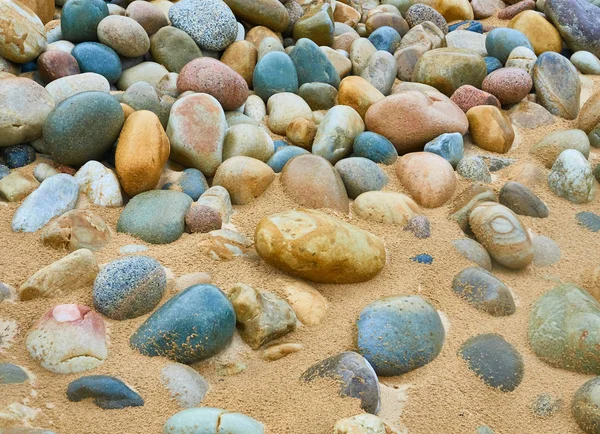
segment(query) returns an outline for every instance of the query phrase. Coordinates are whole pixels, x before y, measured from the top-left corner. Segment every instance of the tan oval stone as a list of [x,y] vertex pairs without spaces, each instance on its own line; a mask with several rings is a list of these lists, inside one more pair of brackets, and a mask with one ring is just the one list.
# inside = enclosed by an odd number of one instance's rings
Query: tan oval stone
[[267,263],[286,272],[312,281],[326,283],[355,283],[369,280],[378,274],[384,266],[386,261],[385,245],[381,239],[368,232],[321,212],[313,210],[299,210],[280,213],[263,218],[257,226],[255,234],[255,246],[258,253]]
[[47,45],[46,31],[42,22],[29,7],[17,0],[0,0],[0,56],[17,63],[25,63],[33,60],[44,51]]
[[399,193],[387,191],[371,191],[363,193],[357,197],[353,203],[353,210],[356,215],[364,219],[381,223],[394,224],[405,226],[411,218],[421,213],[419,207],[409,196]]
[[278,360],[291,354],[301,351],[304,347],[304,345],[300,343],[282,343],[270,346],[262,351],[262,357],[267,360],[273,361]]
[[156,88],[162,78],[170,72],[163,66],[155,62],[144,62],[125,70],[123,72],[116,85],[119,90],[125,90],[138,81],[144,81]]
[[40,19],[44,25],[45,24],[53,20],[55,12],[55,0],[21,0],[21,2],[32,10]]
[[118,140],[115,157],[116,171],[124,191],[131,197],[143,192],[155,189],[161,176],[162,170],[169,157],[170,149],[169,140],[157,116],[152,112],[145,110],[133,112],[126,120]]
[[232,203],[236,205],[244,205],[250,203],[256,198],[262,195],[275,178],[275,174],[271,168],[262,161],[252,158],[244,156],[236,156],[225,161],[220,165],[215,174],[213,181],[213,185],[219,185],[225,188],[230,194]]
[[340,83],[338,97],[338,104],[350,106],[356,110],[364,120],[366,113],[370,106],[384,98],[384,95],[364,78],[356,76],[351,76],[343,79]]
[[328,305],[327,301],[323,295],[311,286],[299,281],[284,279],[279,279],[278,283],[288,302],[294,311],[298,319],[305,325],[311,326],[320,324],[323,320],[328,309]]
[[112,237],[111,231],[108,225],[98,216],[87,210],[74,209],[66,213],[49,223],[44,229],[40,237],[42,244],[58,249],[66,249],[70,251],[75,251],[81,249],[98,250],[104,246]]
[[99,23],[97,31],[100,42],[110,47],[121,56],[130,57],[134,57],[143,56],[150,48],[150,40],[146,31],[138,22],[131,18],[123,16],[112,15],[105,18]]
[[488,105],[474,106],[466,112],[469,123],[469,131],[474,142],[479,147],[488,151],[500,153],[505,153],[509,151],[513,143],[515,136],[514,130],[508,116],[502,111],[494,106]]
[[584,131],[588,134],[600,123],[600,90],[591,96],[585,103],[581,109],[579,116],[579,128]]
[[269,115],[267,123],[270,130],[275,133],[281,135],[285,135],[287,127],[292,121],[298,118],[304,118],[308,120],[313,120],[313,115],[310,106],[300,97],[294,93],[283,92],[274,95],[270,97],[267,103],[267,111]]
[[253,74],[258,58],[258,51],[256,46],[247,40],[236,41],[227,48],[223,54],[220,60],[243,77],[250,89],[253,85]]
[[223,160],[242,155],[260,160],[266,162],[274,154],[274,145],[273,141],[266,131],[260,127],[248,124],[239,124],[231,126],[227,131],[224,140],[223,151]]
[[422,206],[428,208],[435,208],[443,205],[451,198],[454,193],[456,186],[456,177],[453,169],[449,162],[436,154],[425,152],[408,153],[400,158],[396,164],[396,172],[402,184],[416,201]]
[[536,11],[528,10],[520,13],[510,20],[507,27],[517,30],[525,34],[533,46],[535,54],[539,55],[547,51],[552,51],[560,53],[562,49],[562,39],[560,34],[556,28],[539,13]]
[[349,212],[349,200],[341,177],[328,160],[320,156],[309,154],[303,154],[293,158],[283,168],[280,179],[285,189],[295,202],[303,206],[313,208],[330,208],[345,213]]

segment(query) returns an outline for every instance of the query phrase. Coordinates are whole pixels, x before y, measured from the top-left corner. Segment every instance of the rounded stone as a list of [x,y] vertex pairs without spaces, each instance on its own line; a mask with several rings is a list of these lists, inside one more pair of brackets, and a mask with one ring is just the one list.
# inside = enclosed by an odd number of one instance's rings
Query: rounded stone
[[206,434],[220,434],[221,432],[231,434],[264,434],[264,428],[261,423],[241,413],[236,413],[221,409],[206,407],[200,408],[191,408],[180,412],[170,417],[164,425],[163,432],[174,434],[185,434],[197,430],[198,425],[202,427]]
[[516,104],[525,98],[529,93],[533,86],[533,82],[530,74],[524,70],[519,68],[500,68],[489,75],[483,80],[482,87],[483,90],[490,93],[498,98],[502,105]]
[[505,153],[509,151],[514,141],[515,135],[511,122],[507,115],[497,107],[489,105],[481,105],[470,108],[467,113],[467,117],[469,122],[469,131],[475,144],[481,148],[488,151],[500,153]]
[[506,206],[518,215],[522,215],[539,218],[545,218],[549,216],[549,211],[547,207],[535,193],[525,186],[517,182],[509,181],[501,188],[499,195],[499,203]]
[[463,158],[464,154],[464,141],[462,135],[459,133],[447,133],[439,136],[426,144],[424,148],[424,152],[430,152],[438,155],[446,159],[455,168]]
[[469,267],[456,275],[452,283],[452,291],[465,300],[476,308],[493,316],[505,316],[512,315],[516,310],[515,302],[511,293],[504,283],[483,268],[475,267]]
[[190,408],[198,406],[202,401],[209,389],[209,384],[201,375],[192,368],[186,365],[178,363],[168,363],[161,371],[160,380],[170,392],[172,397],[176,400],[179,405],[184,408]]
[[420,212],[419,206],[408,196],[400,193],[385,191],[372,191],[364,193],[357,197],[353,204],[353,211],[361,218],[380,223],[393,224],[405,226]]
[[276,151],[267,162],[267,165],[272,168],[275,173],[280,173],[283,169],[286,164],[293,158],[299,155],[306,154],[310,154],[307,150],[297,146],[284,146]]
[[6,165],[9,169],[13,169],[23,167],[34,162],[36,159],[36,152],[31,146],[27,145],[17,145],[3,148],[2,147],[0,153]]
[[277,51],[266,54],[257,64],[253,73],[253,87],[256,94],[266,101],[273,95],[277,93],[284,92],[296,93],[298,90],[298,76],[293,62],[287,54]]
[[388,52],[392,54],[399,48],[400,44],[401,37],[399,33],[393,28],[388,26],[384,26],[377,29],[370,34],[368,38],[378,51],[383,50]]
[[0,57],[12,62],[23,63],[29,62],[34,60],[46,49],[47,43],[47,35],[43,24],[36,14],[22,3],[8,0],[2,0],[0,3]]
[[81,72],[77,61],[71,54],[64,52],[56,50],[52,51],[46,51],[39,56],[37,62],[39,75],[45,83],[49,83],[55,80],[68,76],[79,74]]
[[596,186],[590,163],[579,151],[572,149],[568,149],[561,152],[554,164],[548,177],[548,184],[551,190],[557,195],[577,204],[588,203],[594,199],[596,191]]
[[165,66],[168,71],[179,73],[184,66],[191,61],[202,56],[202,52],[190,36],[180,29],[171,26],[167,26],[162,28],[150,37],[150,53],[155,60]]
[[213,179],[213,185],[219,185],[225,188],[230,194],[232,203],[236,205],[244,205],[249,203],[264,193],[264,192],[271,184],[275,178],[275,174],[271,168],[263,162],[254,158],[243,156],[235,156],[224,161],[218,168]]
[[338,92],[336,88],[326,83],[305,83],[298,89],[298,95],[309,105],[312,110],[328,110],[335,105]]
[[128,4],[126,11],[126,16],[133,19],[141,25],[147,33],[150,36],[156,33],[160,29],[169,25],[167,17],[152,3],[140,0],[135,0]]
[[253,75],[258,59],[258,51],[254,44],[246,40],[241,41],[236,41],[227,48],[221,57],[221,61],[242,76],[246,82],[250,89],[253,85]]
[[577,118],[580,108],[580,102],[581,82],[577,70],[570,61],[558,53],[550,52],[545,52],[538,57],[533,69],[533,78],[536,91],[537,101],[552,114],[570,120]]
[[562,39],[559,32],[544,16],[533,10],[527,10],[517,14],[515,17],[510,20],[507,27],[520,31],[527,37],[531,44],[536,55],[540,55],[545,52],[550,51],[560,53],[562,49]]
[[186,226],[190,233],[207,233],[212,231],[221,229],[222,225],[222,219],[220,214],[215,210],[207,206],[195,204],[191,206],[185,217]]
[[302,38],[297,41],[295,46],[289,55],[295,66],[298,76],[299,86],[308,83],[319,82],[328,84],[336,88],[340,85],[340,78],[338,72],[322,50],[320,50],[318,45],[310,39]]
[[223,160],[238,156],[245,156],[254,158],[266,162],[274,154],[274,146],[273,141],[265,130],[257,126],[246,124],[238,124],[230,127],[226,133],[223,146]]
[[341,160],[335,164],[335,168],[339,173],[346,188],[348,195],[351,199],[355,199],[361,194],[368,191],[374,191],[381,190],[389,181],[388,177],[382,169],[375,163],[368,159],[361,157],[352,157]]
[[311,150],[317,131],[317,127],[314,121],[303,118],[299,118],[292,121],[286,128],[286,138],[293,144],[308,150]]
[[485,183],[489,183],[492,181],[490,172],[483,159],[477,155],[469,156],[463,157],[457,165],[456,170],[457,173],[464,178]]
[[537,57],[533,51],[528,48],[524,47],[517,47],[512,50],[506,62],[506,68],[520,68],[527,72],[528,74],[532,75],[534,66],[536,61],[537,61]]
[[267,109],[269,116],[267,123],[270,130],[275,134],[284,135],[289,124],[296,119],[303,118],[313,121],[313,114],[309,105],[300,97],[292,93],[284,92],[278,93],[270,97],[267,103]]
[[116,82],[121,77],[122,71],[121,63],[119,57],[116,52],[109,47],[99,43],[93,42],[85,42],[75,46],[70,54],[77,60],[81,72],[86,73],[95,73],[103,76],[112,84]]
[[578,425],[585,433],[592,434],[600,431],[600,400],[599,396],[600,390],[600,377],[596,377],[589,380],[580,387],[575,393],[571,407],[572,413]]
[[236,18],[226,3],[221,0],[204,0],[200,3],[196,0],[183,0],[173,5],[169,11],[169,18],[173,26],[182,30],[189,34],[198,46],[202,49],[214,51],[222,51],[228,46],[236,40],[238,30]]
[[331,46],[333,42],[335,27],[331,5],[327,3],[322,3],[311,8],[300,18],[295,22],[292,33],[295,40],[308,39],[313,41],[320,46]]
[[144,405],[144,401],[138,393],[134,391],[122,381],[114,377],[102,375],[91,375],[78,378],[78,379],[71,382],[68,386],[66,394],[68,399],[73,402],[78,402],[88,398],[93,398],[96,405],[101,408],[106,410],[115,409],[122,409],[126,407],[136,407]]
[[371,303],[362,311],[357,322],[358,333],[357,340],[358,352],[364,356],[373,367],[376,373],[383,376],[394,376],[403,374],[428,364],[437,357],[441,350],[445,339],[445,333],[439,314],[433,306],[421,297],[412,296],[394,296],[381,299]]
[[425,4],[420,4],[418,3],[411,6],[406,13],[406,20],[409,26],[412,28],[424,22],[428,21],[434,23],[438,28],[444,32],[444,34],[448,33],[448,25],[445,18],[437,11],[432,7]]
[[496,28],[488,33],[486,39],[485,46],[489,56],[499,59],[502,64],[505,64],[511,51],[517,47],[522,46],[534,51],[534,49],[527,37],[521,32],[515,29],[503,28]]
[[167,282],[164,269],[160,263],[154,259],[146,256],[130,256],[110,262],[97,274],[93,288],[93,300],[95,309],[112,319],[121,320],[136,318],[153,310],[159,303],[165,291]]
[[590,143],[588,137],[584,131],[577,129],[570,129],[568,130],[562,130],[549,133],[531,147],[529,153],[542,163],[546,168],[551,169],[553,165],[563,151],[569,149],[573,149],[579,151],[587,159],[590,154]]
[[364,119],[366,112],[370,106],[384,98],[384,96],[378,89],[371,85],[368,81],[361,77],[351,76],[343,79],[339,87],[338,100],[338,104],[351,107]]
[[571,56],[570,60],[573,64],[581,73],[585,74],[589,74],[600,75],[600,59],[591,53],[587,51],[578,51]]
[[73,43],[91,41],[98,41],[97,29],[100,22],[109,15],[107,4],[102,0],[69,0],[64,5],[61,12],[61,32],[64,39]]
[[353,152],[352,156],[367,158],[373,162],[388,165],[395,163],[398,157],[398,153],[392,143],[382,135],[370,131],[366,131],[356,136],[353,143]]
[[478,265],[482,268],[488,271],[492,271],[492,265],[490,256],[483,246],[476,241],[469,238],[454,240],[453,244],[456,249],[462,256]]
[[145,30],[141,25],[131,18],[123,16],[112,15],[103,19],[99,24],[97,30],[98,39],[101,43],[110,47],[119,55],[127,57],[135,57],[142,56],[147,53],[150,47],[150,40]]
[[74,75],[61,78],[49,83],[46,87],[46,91],[54,98],[55,105],[78,93],[93,91],[103,92],[108,94],[110,89],[110,85],[107,79],[101,75],[93,73],[81,73],[83,74]]
[[277,0],[258,0],[250,2],[243,0],[227,0],[226,2],[236,16],[241,20],[253,24],[266,27],[274,32],[283,32],[287,27],[289,23],[289,15],[287,10],[281,2]]

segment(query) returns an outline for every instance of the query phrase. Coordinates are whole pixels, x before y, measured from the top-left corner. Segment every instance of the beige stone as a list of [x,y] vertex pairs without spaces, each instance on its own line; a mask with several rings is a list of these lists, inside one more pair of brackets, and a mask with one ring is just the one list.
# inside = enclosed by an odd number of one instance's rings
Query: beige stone
[[353,210],[356,215],[364,219],[382,223],[393,224],[405,226],[411,218],[421,213],[419,207],[409,196],[400,193],[385,191],[371,191],[363,193],[357,197],[353,203]]

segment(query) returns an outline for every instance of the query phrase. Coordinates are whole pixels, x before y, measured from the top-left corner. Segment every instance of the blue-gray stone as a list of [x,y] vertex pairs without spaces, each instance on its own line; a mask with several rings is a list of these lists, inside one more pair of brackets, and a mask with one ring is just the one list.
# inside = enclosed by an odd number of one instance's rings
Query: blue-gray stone
[[9,363],[0,363],[0,385],[5,384],[19,384],[29,380],[29,376],[20,366]]
[[568,59],[557,53],[553,52],[543,52],[537,59],[533,68],[533,80],[538,104],[541,105],[552,114],[569,120],[576,119],[579,113],[580,107],[580,99],[581,83],[578,71]]
[[504,392],[510,392],[517,388],[523,379],[524,371],[524,366],[522,357],[518,351],[509,343],[498,334],[483,334],[469,338],[462,346],[459,351],[460,356],[467,362],[469,369],[473,371],[485,384],[498,389]]
[[338,381],[340,385],[340,395],[360,399],[361,401],[361,408],[365,411],[372,414],[378,414],[380,407],[380,391],[377,375],[369,362],[362,356],[356,352],[346,351],[323,360],[310,367],[302,375],[301,379],[308,382],[320,378],[329,378]]
[[430,152],[439,155],[448,161],[455,169],[458,162],[464,157],[464,145],[463,136],[459,133],[444,133],[426,144],[424,148],[424,152]]
[[12,222],[12,230],[16,232],[20,231],[25,232],[34,232],[46,225],[52,219],[61,215],[70,210],[74,209],[78,198],[79,188],[77,181],[71,176],[66,174],[57,174],[43,181],[38,188],[27,197],[15,213]]
[[398,49],[400,44],[401,38],[400,34],[393,28],[388,26],[383,26],[378,28],[370,34],[368,38],[377,50],[387,51],[392,54]]
[[289,142],[288,144],[285,140],[275,140],[274,143],[274,152],[276,152],[280,149],[284,147],[289,146]]
[[18,145],[2,148],[2,155],[5,162],[8,167],[12,169],[23,167],[34,162],[36,158],[36,153],[34,148],[29,145],[25,144]]
[[495,434],[494,430],[493,430],[489,427],[485,425],[481,425],[476,428],[476,434]]
[[357,323],[358,329],[358,352],[364,356],[371,364],[378,375],[391,376],[403,374],[425,365],[435,359],[440,352],[444,343],[445,333],[440,317],[435,308],[420,296],[412,295],[386,297],[369,304],[361,313]]
[[596,434],[600,432],[600,377],[596,377],[589,380],[580,387],[575,394],[571,407],[573,416],[581,429],[588,434]]
[[130,200],[121,214],[117,224],[117,231],[130,234],[147,242],[155,244],[167,244],[179,239],[185,230],[185,216],[193,201],[186,193],[166,190],[154,190],[139,194]]
[[102,0],[68,0],[63,6],[61,12],[61,19],[60,21],[62,38],[74,43],[88,41],[98,41],[97,30],[99,22],[110,14],[106,3]]
[[585,50],[590,52],[597,56],[600,56],[600,9],[598,0],[587,1],[583,0],[549,0],[545,3],[544,12],[551,23],[558,29],[569,48],[573,51]]
[[497,58],[504,66],[512,50],[517,47],[522,46],[529,48],[532,52],[534,50],[526,35],[517,30],[508,28],[496,28],[487,34],[485,44],[486,50],[489,56]]
[[450,25],[449,26],[449,32],[457,30],[465,30],[474,32],[479,33],[483,33],[483,26],[480,22],[472,20],[466,20],[468,21],[463,21]]
[[316,43],[306,38],[302,38],[297,41],[295,46],[291,52],[290,57],[295,65],[298,77],[298,81],[300,86],[306,83],[319,82],[329,84],[338,89],[340,82],[340,76],[336,69]]
[[353,144],[353,157],[364,157],[374,162],[389,165],[395,163],[398,157],[397,151],[393,144],[388,139],[383,136],[373,132],[363,132],[356,137]]
[[488,75],[497,70],[503,67],[503,64],[497,58],[489,56],[485,56],[484,60],[486,64],[487,72]]
[[547,393],[543,393],[538,395],[531,405],[531,408],[535,415],[542,418],[547,418],[552,416],[558,412],[562,407],[563,403],[562,399],[556,397]]
[[35,61],[32,61],[21,64],[21,73],[37,71],[37,62]]
[[264,428],[261,423],[243,414],[230,412],[222,409],[206,407],[183,410],[170,417],[165,424],[162,432],[172,434],[264,434]]
[[267,162],[267,165],[272,168],[275,173],[280,173],[287,162],[297,155],[306,154],[310,153],[307,150],[297,146],[285,146],[276,151]]
[[600,216],[591,212],[583,211],[585,212],[580,212],[576,214],[576,219],[579,225],[584,227],[592,232],[596,232],[600,231]]
[[[111,84],[116,82],[120,78],[122,71],[122,67],[120,59],[116,52],[109,47],[99,43],[93,42],[84,42],[75,46],[71,52],[72,56],[77,60],[80,69],[82,73],[91,72],[104,76]],[[69,0],[73,2],[78,0]]]
[[163,190],[181,191],[191,197],[195,202],[209,187],[206,178],[200,170],[193,168],[188,168],[181,172],[179,178],[175,181],[169,182],[162,186]]
[[517,310],[511,293],[504,283],[486,270],[478,267],[470,267],[465,269],[456,275],[452,284],[452,288],[454,292],[476,308],[494,316],[506,316],[512,314]]
[[267,54],[260,59],[255,68],[253,74],[253,86],[257,95],[266,101],[274,94],[284,92],[297,93],[298,89],[298,77],[294,63],[290,57],[285,52],[274,51]]
[[123,381],[114,377],[102,375],[91,375],[82,377],[70,383],[67,389],[67,397],[70,401],[77,402],[87,398],[92,398],[97,406],[103,409],[121,409],[127,407],[135,407],[144,405],[144,401],[141,396],[128,387]]
[[165,270],[157,260],[146,256],[130,256],[110,262],[97,274],[93,287],[93,302],[96,310],[112,319],[120,320],[136,318],[149,312],[157,306],[165,291],[167,282]]
[[83,92],[70,97],[61,102],[52,110],[46,119],[43,129],[43,135],[48,151],[55,162],[68,165],[80,166],[91,160],[100,161],[105,153],[109,151],[117,139],[124,123],[124,113],[118,101],[109,94],[102,92]]
[[0,164],[0,180],[6,176],[10,174],[10,170],[7,166],[3,165]]
[[364,192],[381,190],[388,183],[389,179],[385,172],[374,162],[364,157],[351,157],[339,161],[335,164],[335,168],[338,172],[345,186],[349,197],[354,199]]
[[209,284],[193,285],[174,296],[165,303],[146,320],[131,337],[130,344],[133,348],[148,356],[163,356],[179,362],[188,364],[207,359],[217,354],[229,344],[234,334],[236,323],[236,318],[234,309],[227,297],[219,288]]
[[421,263],[425,264],[430,265],[433,263],[433,258],[431,255],[427,254],[420,254],[410,258],[413,262]]

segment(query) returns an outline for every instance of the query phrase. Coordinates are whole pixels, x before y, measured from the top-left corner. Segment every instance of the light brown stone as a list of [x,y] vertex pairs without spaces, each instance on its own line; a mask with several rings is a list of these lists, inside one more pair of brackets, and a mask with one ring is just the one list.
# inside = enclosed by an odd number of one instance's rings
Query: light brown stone
[[0,56],[17,63],[25,63],[33,60],[44,51],[47,45],[46,31],[42,22],[29,7],[17,0],[0,0]]
[[467,113],[467,117],[469,121],[469,130],[474,143],[481,148],[491,152],[504,153],[509,151],[514,141],[515,135],[511,122],[507,115],[495,106],[487,105],[471,107]]
[[230,194],[232,203],[236,205],[244,205],[249,203],[264,193],[264,191],[268,188],[275,178],[275,174],[271,168],[262,161],[252,158],[244,156],[237,156],[228,159],[220,165],[215,174],[213,181],[213,185],[219,185],[225,188]]
[[369,107],[384,98],[383,94],[366,80],[364,78],[356,76],[351,76],[343,79],[340,83],[338,97],[338,104],[350,106],[356,110],[363,120]]
[[381,223],[393,224],[405,226],[411,218],[419,214],[420,210],[418,205],[408,196],[404,194],[388,191],[369,191],[358,196],[353,203],[353,210],[356,215],[365,219]]
[[279,279],[277,282],[297,317],[303,324],[310,326],[318,325],[322,322],[328,309],[328,303],[324,296],[311,286],[300,281],[288,279]]
[[75,209],[66,213],[54,220],[45,227],[41,235],[42,244],[59,249],[66,249],[70,251],[75,251],[79,249],[88,249],[93,251],[101,249],[111,238],[112,234],[110,229],[102,219],[88,210]]
[[290,142],[294,145],[301,147],[310,151],[317,131],[317,127],[314,121],[303,118],[297,118],[288,125],[286,129],[286,136]]
[[253,73],[257,63],[258,53],[257,47],[247,40],[236,41],[227,48],[221,57],[221,61],[242,76],[250,88],[253,86]]

